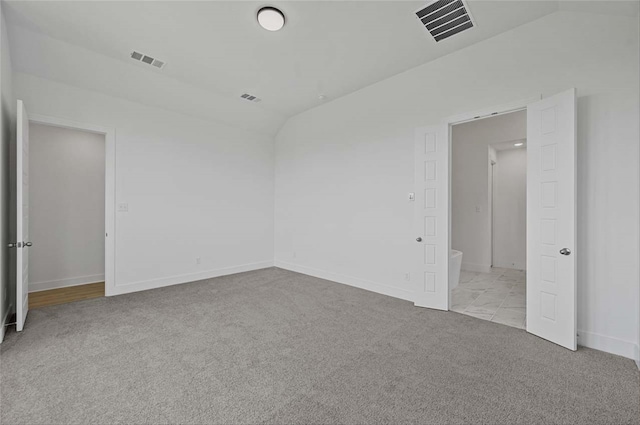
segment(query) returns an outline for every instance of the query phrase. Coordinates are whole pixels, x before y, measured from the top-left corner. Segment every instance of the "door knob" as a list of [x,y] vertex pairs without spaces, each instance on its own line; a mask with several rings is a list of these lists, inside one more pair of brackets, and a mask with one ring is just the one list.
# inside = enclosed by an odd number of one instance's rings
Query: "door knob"
[[416,238],[417,243],[418,242],[421,242],[423,240],[421,239],[423,238],[420,237]]
[[15,243],[9,243],[8,246],[10,248],[16,248],[17,246],[17,244]]
[[24,247],[31,247],[32,245],[32,243],[30,242],[25,242],[24,245]]
[[571,254],[571,250],[567,248],[564,248],[559,251],[560,253],[561,254],[567,256]]

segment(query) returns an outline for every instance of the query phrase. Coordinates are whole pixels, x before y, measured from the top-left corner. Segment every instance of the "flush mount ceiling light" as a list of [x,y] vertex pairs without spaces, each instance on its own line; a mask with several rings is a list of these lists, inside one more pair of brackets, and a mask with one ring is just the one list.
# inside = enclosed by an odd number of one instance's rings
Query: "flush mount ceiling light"
[[285,17],[283,13],[278,9],[273,7],[262,7],[257,13],[257,19],[259,24],[265,29],[269,31],[277,31],[283,28],[285,21]]

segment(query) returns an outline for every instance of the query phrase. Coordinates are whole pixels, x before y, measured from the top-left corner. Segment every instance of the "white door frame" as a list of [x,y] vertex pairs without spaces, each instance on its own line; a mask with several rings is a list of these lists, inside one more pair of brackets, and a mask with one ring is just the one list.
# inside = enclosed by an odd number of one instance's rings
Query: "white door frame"
[[77,122],[61,118],[37,114],[29,114],[29,122],[56,127],[82,131],[104,135],[105,139],[105,296],[115,295],[115,158],[116,146],[115,129]]
[[[474,112],[470,112],[454,115],[444,119],[442,122],[442,134],[444,134],[448,143],[448,155],[449,171],[446,177],[448,204],[449,226],[447,238],[447,244],[450,252],[451,248],[452,210],[452,187],[451,183],[452,179],[452,126],[476,120],[489,118],[522,110],[526,110],[529,104],[539,101],[543,96],[538,96],[520,100],[479,110]],[[449,259],[447,256],[446,278],[447,286],[447,305],[449,310],[451,307],[451,302],[449,282],[449,267],[448,263]]]

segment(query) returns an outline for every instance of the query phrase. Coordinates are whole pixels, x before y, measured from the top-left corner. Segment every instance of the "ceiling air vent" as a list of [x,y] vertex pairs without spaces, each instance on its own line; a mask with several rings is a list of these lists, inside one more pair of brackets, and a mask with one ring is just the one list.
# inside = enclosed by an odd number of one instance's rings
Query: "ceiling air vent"
[[246,100],[257,103],[262,101],[263,100],[259,98],[250,94],[245,93],[240,96],[240,97]]
[[416,12],[416,15],[420,20],[422,24],[429,32],[437,42],[474,27],[474,23],[466,5],[464,0],[437,0]]
[[165,62],[144,54],[136,51],[134,51],[130,54],[131,58],[137,61],[140,61],[146,64],[151,65],[159,69],[161,69],[165,66]]

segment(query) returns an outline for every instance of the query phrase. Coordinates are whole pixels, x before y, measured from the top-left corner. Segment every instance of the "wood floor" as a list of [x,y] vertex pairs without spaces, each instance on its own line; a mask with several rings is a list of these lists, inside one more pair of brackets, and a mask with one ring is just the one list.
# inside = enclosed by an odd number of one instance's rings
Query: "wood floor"
[[29,293],[29,308],[32,309],[83,300],[101,297],[105,296],[104,281],[98,283],[94,283],[63,288],[42,291]]

